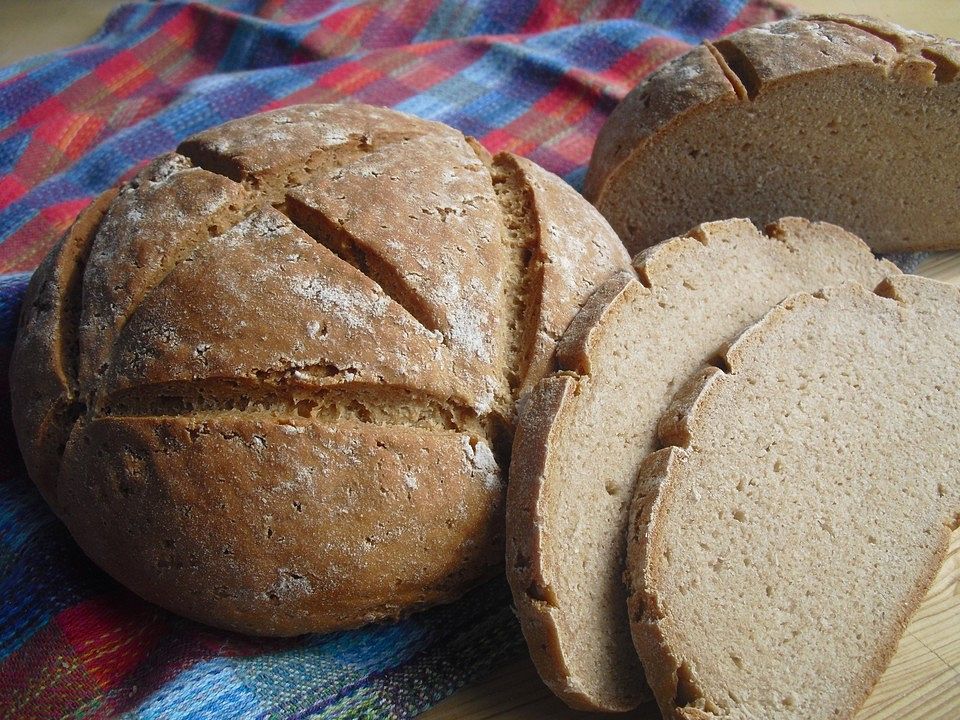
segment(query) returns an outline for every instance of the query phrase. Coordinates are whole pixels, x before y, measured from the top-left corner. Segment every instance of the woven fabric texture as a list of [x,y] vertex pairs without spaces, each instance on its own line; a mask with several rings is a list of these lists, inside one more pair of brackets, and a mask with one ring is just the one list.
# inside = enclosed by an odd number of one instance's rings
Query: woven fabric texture
[[[6,379],[21,297],[31,271],[90,199],[189,134],[238,116],[300,102],[358,101],[387,106],[452,125],[476,137],[492,151],[508,150],[531,158],[579,188],[597,131],[620,98],[651,70],[699,40],[786,15],[785,6],[761,0],[370,0],[236,0],[206,3],[160,2],[121,5],[88,43],[0,69],[0,274],[0,371]],[[403,621],[349,632],[284,640],[262,640],[221,632],[173,616],[124,590],[87,560],[26,478],[11,429],[7,381],[0,388],[0,718],[407,718],[524,651],[504,581],[492,581],[454,604],[424,612]]]

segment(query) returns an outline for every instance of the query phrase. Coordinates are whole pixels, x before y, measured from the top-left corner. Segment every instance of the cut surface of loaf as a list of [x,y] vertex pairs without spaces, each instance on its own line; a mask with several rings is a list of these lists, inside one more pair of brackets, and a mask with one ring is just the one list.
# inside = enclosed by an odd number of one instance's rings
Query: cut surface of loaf
[[659,428],[665,441],[677,444],[650,455],[642,466],[630,530],[627,568],[633,636],[664,717],[681,719],[852,718],[892,656],[905,626],[936,574],[960,517],[960,394],[960,288],[908,275],[883,280],[874,293],[853,284],[789,298],[743,334],[724,355],[727,369],[708,368],[679,395]]
[[599,135],[586,180],[586,195],[602,212],[633,253],[682,231],[694,222],[746,216],[761,224],[788,214],[833,222],[860,236],[877,252],[948,249],[960,246],[960,42],[913,32],[869,17],[814,16],[791,18],[738,31],[712,43],[707,42],[661,68],[634,89],[614,111]]
[[558,352],[559,372],[542,380],[523,407],[515,440],[507,505],[507,572],[527,643],[541,676],[556,694],[576,708],[618,711],[636,706],[646,693],[641,667],[631,641],[622,575],[628,510],[636,475],[644,456],[656,448],[656,423],[678,388],[727,342],[789,294],[850,280],[872,286],[897,268],[885,261],[877,261],[859,239],[832,225],[785,217],[762,233],[747,219],[708,223],[637,256],[634,261],[640,280],[625,272],[612,278],[590,298],[562,338]]
[[551,368],[555,340],[595,287],[630,260],[603,218],[561,180],[523,158],[489,153],[454,129],[389,110],[361,105],[303,105],[243,118],[196,135],[90,206],[38,269],[29,288],[10,372],[17,436],[33,481],[85,551],[116,578],[150,601],[210,624],[252,633],[286,635],[354,626],[455,598],[502,563],[503,468],[508,460],[516,396]]

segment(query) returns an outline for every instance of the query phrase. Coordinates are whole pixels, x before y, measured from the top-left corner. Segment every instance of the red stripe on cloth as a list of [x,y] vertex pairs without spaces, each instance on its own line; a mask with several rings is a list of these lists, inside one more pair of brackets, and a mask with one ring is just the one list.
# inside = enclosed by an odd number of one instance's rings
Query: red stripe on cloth
[[495,129],[478,138],[484,147],[492,153],[507,151],[509,148],[518,147],[520,144],[515,136],[504,129]]
[[[192,18],[189,6],[172,17],[141,43],[119,53],[57,94],[36,105],[0,133],[0,140],[29,128],[34,128],[30,144],[17,163],[16,172],[24,184],[32,186],[58,172],[64,171],[103,137],[114,133],[157,111],[182,84],[209,71],[216,63],[217,57],[195,51],[202,24]],[[146,88],[152,89],[148,102],[136,101],[133,112],[117,112],[118,103]],[[75,121],[70,115],[99,118],[96,125],[87,125],[79,135],[72,132],[69,123]],[[171,93],[150,86],[164,77]],[[5,199],[0,195],[0,207],[20,196]],[[68,148],[69,152],[59,152],[60,148]]]
[[688,44],[672,38],[657,36],[649,40],[633,51],[626,54],[608,69],[601,74],[605,78],[610,78],[610,82],[615,85],[612,89],[620,99],[636,86],[640,81],[666,62],[690,49]]
[[[611,102],[617,100],[635,85],[637,74],[644,74],[649,61],[639,61],[648,53],[657,49],[657,40],[653,39],[639,46],[629,55],[638,59],[632,65],[621,60],[616,67],[603,73],[574,70],[558,79],[555,88],[535,102],[528,111],[510,123],[485,135],[481,140],[492,151],[507,151],[529,156],[557,174],[564,174],[575,168],[588,163],[595,136],[607,115],[598,108],[598,101],[605,97]],[[680,52],[688,46],[676,41],[676,52]]]
[[0,177],[0,208],[4,207],[23,195],[28,190],[28,186],[21,182],[15,174],[11,173]]
[[102,688],[108,690],[120,684],[143,663],[160,639],[169,632],[164,614],[158,609],[123,591],[116,594],[95,597],[61,612],[55,621],[63,636],[69,643],[88,676]]
[[738,16],[731,21],[722,31],[719,35],[724,35],[749,26],[784,18],[798,11],[791,6],[782,3],[768,2],[761,0],[754,0],[746,5]]
[[[19,117],[16,122],[0,133],[0,141],[6,136],[45,122],[61,114],[94,108],[102,103],[111,106],[115,103],[115,89],[107,84],[112,79],[122,90],[122,84],[119,79],[120,68],[132,60],[149,64],[154,75],[163,73],[165,64],[176,65],[182,61],[183,50],[188,49],[195,57],[203,55],[193,52],[199,33],[199,24],[192,19],[189,7],[175,15],[141,42],[121,52],[116,56],[107,60],[92,72],[84,75],[63,90],[38,104]],[[206,62],[194,68],[192,75],[199,75],[210,63],[209,57]]]
[[152,34],[139,44],[131,49],[140,60],[149,67],[154,75],[168,83],[178,84],[186,80],[205,74],[215,68],[221,56],[210,52],[197,52],[197,46],[203,43],[201,23],[193,19],[194,8],[189,7],[168,20],[159,32]]
[[58,236],[50,224],[42,215],[38,213],[12,235],[5,240],[2,246],[3,252],[3,260],[0,264],[0,272],[4,273],[31,270],[35,268],[50,249],[55,243]]
[[528,18],[521,31],[525,33],[533,33],[548,28],[554,28],[566,26],[576,22],[577,18],[575,11],[567,9],[561,3],[549,2],[540,2]]
[[638,4],[635,0],[609,0],[589,3],[551,2],[540,2],[521,29],[522,32],[544,32],[575,24],[599,20],[633,18],[637,14]]
[[278,22],[288,22],[295,21],[297,18],[290,14],[288,6],[292,4],[289,0],[265,0],[258,10],[257,15],[262,18],[269,19]]
[[57,116],[69,110],[65,103],[63,94],[57,94],[35,105],[21,116],[2,133],[0,133],[0,139]]
[[363,62],[348,62],[318,78],[318,85],[331,89],[336,90],[339,95],[347,95],[360,89],[379,77],[379,73],[369,67]]
[[106,717],[99,711],[103,705],[104,697],[99,685],[87,672],[69,640],[65,637],[56,623],[51,622],[33,636],[30,641],[0,663],[0,716],[9,718],[38,719],[69,717]]
[[[51,158],[58,166],[65,160],[74,161],[86,152],[105,126],[105,121],[96,115],[88,113],[65,113],[39,125],[34,133],[33,142],[43,142],[58,151],[51,154]],[[17,165],[22,166],[25,155]]]
[[441,0],[420,0],[416,2],[396,2],[394,7],[390,8],[389,13],[383,12],[371,23],[367,27],[364,40],[368,46],[377,47],[384,47],[411,44],[416,36],[426,25],[441,3]]
[[[529,111],[509,124],[484,136],[481,140],[492,151],[509,151],[519,155],[529,156],[540,163],[538,156],[548,149],[556,153],[558,140],[569,133],[583,134],[583,130],[576,125],[590,109],[591,100],[572,92],[570,87],[559,87],[539,100]],[[558,174],[563,174],[586,162],[589,156],[589,142],[585,151],[571,157],[565,157],[563,163],[544,164],[547,169]]]
[[342,35],[347,40],[354,44],[359,44],[363,31],[378,13],[379,9],[367,5],[367,7],[359,6],[348,7],[339,12],[332,15],[322,23],[322,27]]
[[[38,184],[61,168],[66,164],[66,154],[59,148],[55,131],[42,132],[43,125],[34,130],[34,134],[29,144],[18,159],[14,171],[23,182],[32,186]],[[63,114],[50,119],[50,126],[57,128],[62,126]]]
[[459,48],[451,44],[448,50],[441,50],[434,56],[423,58],[417,63],[412,65],[399,75],[398,79],[415,94],[425,91],[443,81],[451,76],[451,67],[459,67],[458,63],[462,63],[465,67],[477,58],[461,52]]
[[409,50],[409,54],[416,57],[417,61],[412,63],[397,76],[416,94],[426,91],[460,72],[482,57],[487,49],[486,45],[477,47],[450,41],[439,41],[412,46]]
[[89,204],[90,200],[89,197],[61,202],[43,209],[40,214],[47,224],[61,235],[72,224],[81,210]]
[[[125,50],[98,66],[90,76],[103,84],[105,92],[115,98],[127,97],[142,87],[155,77],[152,70],[140,60],[137,53],[131,50]],[[144,53],[145,48],[141,47],[138,52],[144,55],[147,62],[152,66],[161,65],[160,60],[156,53]],[[167,42],[162,45],[172,49],[173,43]]]
[[[352,95],[351,100],[359,102],[370,102],[377,105],[394,104],[448,79],[482,57],[488,49],[488,43],[444,40],[417,44],[401,50],[389,49],[371,53],[357,60],[348,62],[318,77],[313,84],[267,105],[264,110],[303,102],[333,102]],[[380,97],[366,97],[363,92],[375,87],[378,94],[381,86],[377,84],[389,71],[394,76],[391,80],[402,84],[390,86],[392,98],[388,100]]]

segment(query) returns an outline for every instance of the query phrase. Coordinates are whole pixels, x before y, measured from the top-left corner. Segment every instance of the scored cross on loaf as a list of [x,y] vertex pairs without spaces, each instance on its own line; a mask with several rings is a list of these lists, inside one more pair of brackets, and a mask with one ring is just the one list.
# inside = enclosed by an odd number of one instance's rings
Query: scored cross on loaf
[[39,268],[29,290],[11,368],[17,434],[32,478],[87,554],[119,580],[147,599],[204,622],[246,632],[283,635],[353,626],[459,596],[502,563],[502,483],[518,393],[551,369],[554,343],[591,290],[630,259],[600,215],[559,179],[530,162],[506,153],[492,157],[475,142],[446,126],[367,105],[296,106],[241,119],[194,136],[89,207]]

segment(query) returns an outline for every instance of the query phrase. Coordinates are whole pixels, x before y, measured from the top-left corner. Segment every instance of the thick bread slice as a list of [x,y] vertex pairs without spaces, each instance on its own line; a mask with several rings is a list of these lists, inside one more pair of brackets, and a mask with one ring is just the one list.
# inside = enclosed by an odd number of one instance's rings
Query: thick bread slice
[[684,230],[691,222],[746,216],[762,224],[784,215],[797,215],[836,223],[863,237],[877,252],[960,248],[960,81],[960,42],[913,32],[869,17],[813,16],[787,19],[738,31],[723,39],[696,48],[652,74],[619,104],[599,135],[586,180],[586,192],[633,253]]
[[746,219],[703,224],[687,235],[662,244],[634,259],[641,281],[623,272],[602,285],[572,322],[557,348],[560,372],[542,381],[525,404],[515,440],[507,502],[508,576],[530,651],[542,677],[552,690],[574,708],[628,710],[644,698],[643,674],[631,642],[621,575],[628,507],[636,474],[645,455],[655,448],[655,426],[676,390],[724,343],[789,294],[853,279],[872,287],[895,267],[874,259],[862,241],[834,226],[786,217],[762,234]]
[[668,718],[851,718],[894,653],[899,638],[942,562],[951,532],[960,522],[960,394],[960,288],[907,275],[884,280],[873,293],[854,285],[789,298],[749,330],[724,354],[729,370],[708,369],[679,398],[660,426],[665,438],[684,445],[652,453],[642,467],[629,538],[628,571],[633,637],[660,707]]

